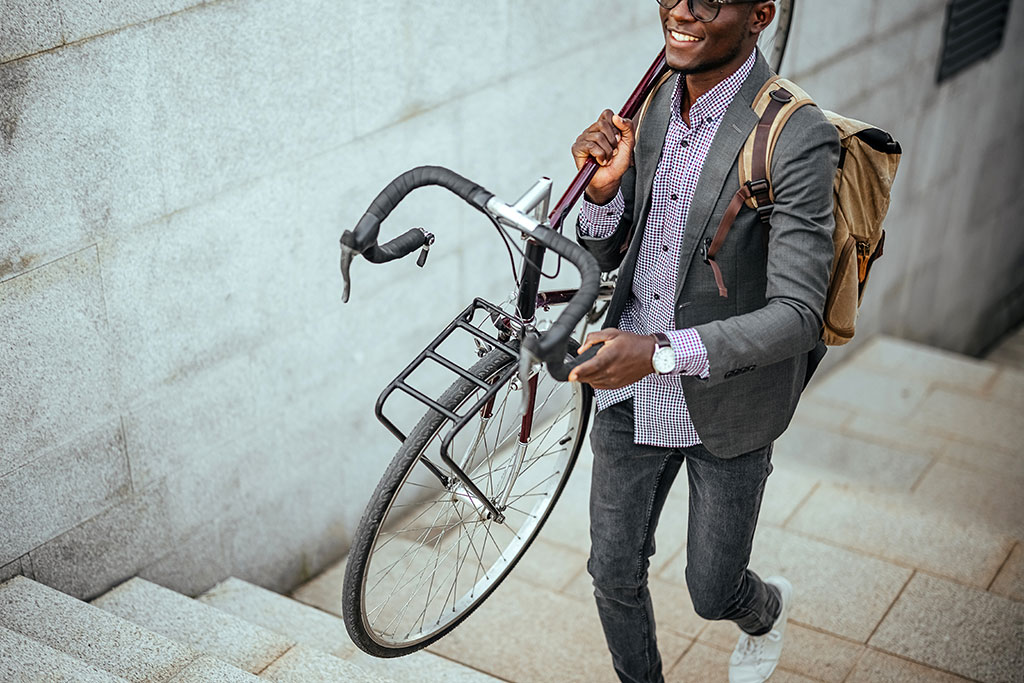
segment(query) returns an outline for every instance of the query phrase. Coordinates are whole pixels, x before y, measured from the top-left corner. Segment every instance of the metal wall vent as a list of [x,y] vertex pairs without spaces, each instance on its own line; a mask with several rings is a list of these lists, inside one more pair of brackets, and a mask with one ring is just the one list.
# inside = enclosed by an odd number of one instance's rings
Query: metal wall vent
[[976,62],[985,58],[997,51],[1003,42],[1011,0],[951,0],[948,6],[943,48],[938,73],[938,82],[948,79]]

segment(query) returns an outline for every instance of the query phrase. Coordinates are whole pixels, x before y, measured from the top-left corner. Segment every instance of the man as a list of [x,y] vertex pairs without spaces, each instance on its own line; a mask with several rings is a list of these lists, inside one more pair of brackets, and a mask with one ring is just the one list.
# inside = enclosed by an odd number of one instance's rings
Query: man
[[[753,210],[743,207],[717,256],[729,296],[721,296],[710,266],[701,255],[738,187],[737,154],[758,120],[750,106],[771,72],[755,43],[776,14],[773,0],[659,0],[669,66],[677,73],[656,94],[637,134],[630,123],[607,111],[577,139],[572,151],[579,167],[591,156],[601,165],[588,188],[578,227],[578,238],[605,270],[620,269],[604,330],[588,335],[583,348],[604,341],[598,355],[572,372],[570,379],[594,386],[598,410],[592,432],[594,463],[590,511],[592,548],[589,562],[599,613],[617,673],[622,681],[662,681],[662,668],[656,642],[653,610],[646,584],[654,534],[669,487],[685,461],[690,493],[685,577],[696,613],[709,620],[733,620],[742,632],[730,662],[730,682],[764,681],[777,664],[793,589],[783,577],[761,578],[747,567],[765,481],[771,471],[772,442],[787,428],[804,384],[809,353],[818,344],[832,256],[832,182],[840,153],[837,133],[816,107],[801,107],[788,122],[774,150],[771,170],[775,204],[768,232]],[[666,524],[679,524],[679,510],[668,510]]]

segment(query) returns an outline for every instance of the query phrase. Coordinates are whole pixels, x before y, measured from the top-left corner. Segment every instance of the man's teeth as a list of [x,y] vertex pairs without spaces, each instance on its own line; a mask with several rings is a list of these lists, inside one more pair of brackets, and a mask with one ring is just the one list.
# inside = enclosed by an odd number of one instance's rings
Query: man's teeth
[[673,31],[670,31],[670,33],[675,40],[681,42],[698,42],[700,39],[688,35]]

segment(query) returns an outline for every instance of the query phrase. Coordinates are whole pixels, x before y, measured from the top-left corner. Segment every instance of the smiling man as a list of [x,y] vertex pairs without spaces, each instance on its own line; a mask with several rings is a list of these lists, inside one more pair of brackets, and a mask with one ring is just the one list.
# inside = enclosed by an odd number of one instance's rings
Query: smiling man
[[[659,0],[668,64],[676,73],[656,93],[639,131],[607,109],[571,148],[578,166],[593,156],[601,166],[588,188],[578,225],[578,238],[605,270],[620,269],[604,330],[588,335],[583,348],[604,341],[599,353],[570,376],[595,387],[598,411],[591,435],[594,459],[590,512],[592,547],[589,563],[598,609],[615,668],[622,681],[662,681],[662,669],[646,578],[657,524],[688,524],[685,579],[696,613],[709,620],[732,620],[740,630],[729,673],[731,683],[766,681],[779,659],[794,588],[781,576],[762,578],[747,567],[763,492],[770,472],[773,441],[788,427],[807,376],[809,353],[820,348],[822,317],[833,252],[832,183],[839,156],[838,134],[816,107],[802,107],[792,116],[775,147],[771,169],[775,203],[768,231],[752,208],[742,207],[716,257],[729,295],[723,297],[709,263],[702,256],[739,186],[737,164],[740,149],[759,119],[750,106],[772,72],[756,48],[757,37],[775,18],[772,0]],[[685,462],[689,489],[689,510],[663,509],[669,487]]]

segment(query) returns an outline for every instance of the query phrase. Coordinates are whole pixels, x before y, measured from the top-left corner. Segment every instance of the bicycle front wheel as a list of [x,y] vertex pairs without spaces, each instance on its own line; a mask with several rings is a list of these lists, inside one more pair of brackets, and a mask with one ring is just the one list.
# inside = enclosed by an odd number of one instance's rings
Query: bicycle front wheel
[[[445,419],[433,410],[427,413],[402,445],[377,488],[356,531],[346,569],[342,610],[349,636],[362,650],[379,657],[397,657],[422,649],[456,627],[494,590],[520,559],[541,528],[562,491],[581,448],[589,415],[591,397],[589,388],[580,384],[555,382],[542,368],[536,376],[537,384],[532,437],[521,445],[519,407],[524,389],[515,377],[502,386],[490,407],[484,409],[453,439],[451,456],[505,516],[499,524],[440,460],[440,447]],[[438,401],[454,413],[479,400],[482,390],[474,383],[459,379]],[[493,350],[470,369],[478,377],[492,384],[513,361],[507,355]],[[424,456],[442,471],[443,479],[424,465]]]
[[791,31],[796,0],[776,0],[776,16],[772,23],[758,38],[758,47],[764,55],[774,72],[779,73]]

